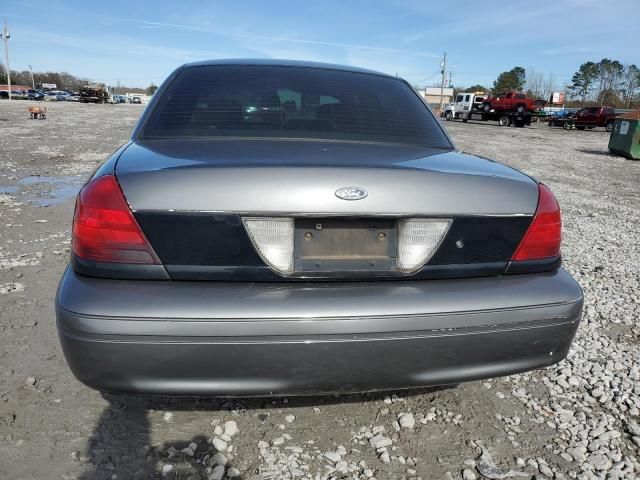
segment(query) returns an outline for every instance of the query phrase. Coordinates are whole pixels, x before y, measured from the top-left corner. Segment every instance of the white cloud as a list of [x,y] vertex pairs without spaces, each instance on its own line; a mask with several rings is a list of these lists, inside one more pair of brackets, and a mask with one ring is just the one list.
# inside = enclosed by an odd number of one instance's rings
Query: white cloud
[[219,35],[245,41],[253,40],[279,43],[281,42],[307,45],[312,46],[335,47],[341,49],[352,49],[365,50],[394,53],[402,53],[428,57],[438,57],[438,54],[416,50],[410,50],[362,44],[355,44],[303,38],[282,36],[264,35],[260,35],[243,32],[236,32],[217,29],[190,24],[182,24],[140,20],[126,20],[146,26],[188,30],[199,32],[213,33]]

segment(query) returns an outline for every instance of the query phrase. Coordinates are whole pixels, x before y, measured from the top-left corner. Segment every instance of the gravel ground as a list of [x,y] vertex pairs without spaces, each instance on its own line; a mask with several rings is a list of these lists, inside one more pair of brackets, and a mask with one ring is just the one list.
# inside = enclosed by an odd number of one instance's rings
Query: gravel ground
[[505,478],[640,478],[638,451],[640,439],[640,386],[639,311],[640,163],[608,155],[605,131],[570,132],[541,125],[523,129],[501,128],[489,123],[445,124],[460,149],[510,164],[546,182],[556,193],[563,209],[565,228],[564,265],[585,288],[585,318],[568,359],[549,369],[445,389],[431,389],[375,395],[235,400],[181,398],[104,397],[78,383],[69,372],[58,344],[53,317],[53,300],[57,283],[67,261],[74,192],[107,154],[125,141],[142,108],[136,105],[49,104],[48,120],[28,120],[25,101],[0,103],[0,479],[127,479],[131,478],[212,479],[344,478],[500,479]]

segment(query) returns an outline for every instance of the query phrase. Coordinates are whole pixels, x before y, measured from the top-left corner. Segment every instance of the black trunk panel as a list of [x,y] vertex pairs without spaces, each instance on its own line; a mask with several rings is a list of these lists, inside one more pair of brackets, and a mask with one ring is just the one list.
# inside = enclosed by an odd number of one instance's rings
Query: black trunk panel
[[[246,232],[239,215],[231,214],[188,212],[161,212],[137,211],[135,216],[171,278],[179,280],[272,281],[284,279],[269,269],[260,258]],[[531,221],[531,216],[509,217],[460,217],[456,218],[437,252],[423,269],[412,275],[408,276],[394,272],[384,274],[368,272],[357,273],[354,279],[364,279],[397,277],[415,279],[464,277],[494,275],[504,273],[507,265]]]
[[506,262],[510,259],[519,244],[531,222],[533,218],[526,216],[516,216],[512,217],[458,217],[454,221],[442,244],[427,265],[440,265]]
[[217,266],[221,267],[236,266],[265,266],[252,244],[245,230],[240,216],[232,214],[197,213],[179,212],[136,212],[135,217],[164,265]]

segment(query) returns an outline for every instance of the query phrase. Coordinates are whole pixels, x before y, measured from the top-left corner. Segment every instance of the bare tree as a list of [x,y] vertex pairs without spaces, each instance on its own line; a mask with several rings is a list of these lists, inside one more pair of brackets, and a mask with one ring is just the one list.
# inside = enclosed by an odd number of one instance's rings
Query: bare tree
[[553,92],[557,90],[557,83],[555,77],[553,73],[549,73],[544,81],[543,86],[543,94],[541,97],[545,99],[549,99]]
[[544,78],[543,74],[534,70],[533,68],[529,67],[526,71],[526,79],[527,91],[530,96],[538,98],[542,98],[544,95]]
[[612,60],[605,58],[600,61],[597,65],[597,77],[599,85],[597,101],[602,104],[606,103],[611,97],[617,97],[621,89],[624,70],[623,64],[616,60]]
[[640,69],[634,64],[632,64],[627,66],[624,70],[623,77],[623,92],[625,103],[626,108],[629,108],[637,93],[640,88]]

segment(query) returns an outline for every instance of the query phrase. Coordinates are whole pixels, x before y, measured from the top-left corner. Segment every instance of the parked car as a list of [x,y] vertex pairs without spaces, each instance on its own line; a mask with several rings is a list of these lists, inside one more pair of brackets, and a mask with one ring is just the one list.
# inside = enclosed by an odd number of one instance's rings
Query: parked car
[[27,91],[21,90],[17,90],[13,91],[12,89],[11,95],[13,100],[27,100],[28,96]]
[[33,100],[43,100],[44,96],[44,95],[40,90],[32,89],[31,89],[27,91],[27,93],[28,99]]
[[[11,93],[11,98],[15,100],[29,99],[28,98],[28,94],[24,91],[12,90]],[[0,91],[0,98],[3,99],[8,99],[9,97],[9,91],[7,90],[2,90],[4,91]]]
[[141,104],[141,98],[137,96],[134,96],[130,98],[130,103],[135,104]]
[[66,98],[66,101],[75,102],[79,102],[81,101],[81,97],[78,95],[72,94]]
[[547,114],[547,119],[548,125],[552,127],[562,127],[567,130],[570,130],[574,128],[575,115],[577,111],[576,109],[561,109],[563,110],[553,111]]
[[[79,193],[74,214],[71,263],[62,278],[56,300],[57,325],[64,353],[73,373],[84,383],[99,390],[166,394],[261,395],[338,393],[449,384],[525,371],[554,364],[566,356],[580,320],[583,300],[580,287],[560,265],[561,220],[559,206],[550,189],[527,175],[493,161],[458,152],[426,104],[405,80],[368,70],[305,62],[228,60],[194,63],[178,68],[157,91],[126,144],[105,161]],[[244,118],[253,107],[270,112],[261,120]]]
[[497,97],[486,97],[483,102],[483,108],[486,113],[493,112],[515,112],[519,113],[530,112],[536,112],[543,109],[546,101],[537,99],[530,98],[522,92],[510,91],[498,95]]
[[58,99],[61,101],[66,101],[71,94],[70,92],[63,90],[55,90],[50,92],[58,96]]
[[48,101],[62,101],[66,100],[67,96],[62,93],[58,91],[46,91],[45,93],[44,91],[44,96],[43,100]]
[[581,109],[576,113],[574,122],[575,126],[578,130],[591,129],[598,127],[604,127],[610,133],[613,129],[615,119],[618,115],[612,107],[603,106],[601,107],[589,107]]

